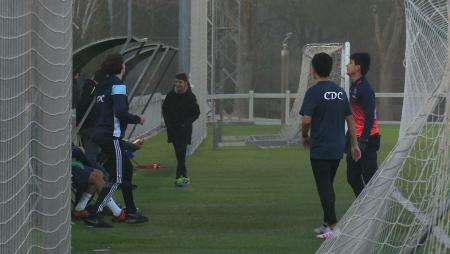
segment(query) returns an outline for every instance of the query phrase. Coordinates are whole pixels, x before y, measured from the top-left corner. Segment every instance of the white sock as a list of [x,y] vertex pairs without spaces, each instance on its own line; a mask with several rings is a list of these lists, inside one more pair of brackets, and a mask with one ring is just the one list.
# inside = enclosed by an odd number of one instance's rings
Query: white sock
[[114,216],[119,216],[121,212],[121,209],[116,203],[113,199],[112,197],[107,204],[107,206],[112,212]]
[[75,208],[76,211],[81,211],[85,209],[88,203],[92,196],[92,194],[87,192],[84,192],[81,197]]

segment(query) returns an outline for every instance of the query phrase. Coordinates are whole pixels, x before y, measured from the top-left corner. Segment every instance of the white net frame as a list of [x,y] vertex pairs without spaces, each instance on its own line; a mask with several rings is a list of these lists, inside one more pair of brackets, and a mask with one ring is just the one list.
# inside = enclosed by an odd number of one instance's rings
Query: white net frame
[[[289,115],[286,120],[286,124],[282,125],[278,135],[262,136],[253,135],[249,137],[244,141],[245,145],[249,145],[264,148],[274,148],[298,144],[300,140],[300,136],[302,116],[299,114],[300,108],[303,102],[304,96],[308,88],[317,83],[311,73],[311,61],[315,54],[323,52],[329,54],[333,60],[332,70],[330,74],[330,80],[343,88],[348,94],[349,86],[349,78],[346,72],[346,65],[348,64],[350,55],[350,45],[349,41],[344,43],[322,43],[306,44],[303,48],[302,63],[300,71],[300,76],[299,83],[294,102],[291,108]],[[235,141],[240,142],[237,138]]]
[[55,0],[41,1],[27,1],[5,0],[0,2],[0,105],[0,157],[0,253],[70,253],[70,199],[71,121],[72,41],[72,1]]
[[207,4],[201,0],[191,0],[191,24],[190,29],[191,33],[190,52],[190,82],[192,86],[192,91],[196,96],[200,111],[200,115],[193,125],[192,141],[188,148],[188,153],[192,154],[207,136],[207,129],[206,125],[207,117],[206,110],[207,112],[207,77],[208,73],[207,60],[208,38],[207,19]]
[[407,33],[406,58],[405,94],[400,136],[398,142],[378,171],[335,228],[335,236],[321,246],[316,253],[450,253],[449,229],[449,193],[450,189],[449,158],[449,113],[450,115],[448,68],[448,2],[444,0],[431,1],[417,0],[405,0]]
[[333,59],[333,67],[330,76],[330,80],[341,86],[348,94],[349,86],[349,79],[346,73],[346,65],[348,64],[350,51],[350,45],[349,41],[344,43],[322,43],[308,44],[303,47],[302,63],[300,71],[300,77],[299,84],[293,105],[292,105],[288,119],[286,124],[282,126],[280,133],[281,138],[285,140],[298,140],[299,136],[301,119],[303,118],[299,114],[300,108],[303,102],[304,95],[307,89],[317,82],[311,74],[310,71],[311,65],[311,61],[314,55],[318,53],[324,52],[330,55]]

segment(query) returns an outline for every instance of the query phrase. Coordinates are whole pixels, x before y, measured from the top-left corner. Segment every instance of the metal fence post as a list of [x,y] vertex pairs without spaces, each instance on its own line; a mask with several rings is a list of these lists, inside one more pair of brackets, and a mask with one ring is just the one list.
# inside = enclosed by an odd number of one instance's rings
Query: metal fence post
[[254,121],[254,92],[255,91],[251,90],[249,92],[249,121]]
[[285,116],[283,120],[284,120],[284,124],[287,124],[289,120],[290,116],[290,90],[286,90],[285,105],[285,112],[284,116]]

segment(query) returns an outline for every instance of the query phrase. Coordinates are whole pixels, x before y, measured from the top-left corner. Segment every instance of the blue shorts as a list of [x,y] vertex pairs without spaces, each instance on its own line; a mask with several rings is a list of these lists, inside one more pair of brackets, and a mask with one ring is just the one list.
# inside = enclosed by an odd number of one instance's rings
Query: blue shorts
[[84,192],[87,188],[88,186],[88,182],[90,174],[92,173],[94,169],[85,165],[83,168],[76,166],[72,166],[72,187],[78,191]]

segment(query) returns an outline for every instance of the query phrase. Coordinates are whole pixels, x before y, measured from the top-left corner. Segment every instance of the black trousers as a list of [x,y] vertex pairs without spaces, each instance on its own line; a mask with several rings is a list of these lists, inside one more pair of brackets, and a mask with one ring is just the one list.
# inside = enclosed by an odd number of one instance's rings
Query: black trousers
[[188,144],[184,143],[173,142],[173,145],[177,161],[177,167],[176,174],[176,178],[183,177],[187,177],[187,171],[185,163],[186,163],[186,156],[187,148]]
[[353,190],[354,194],[356,197],[361,193],[365,186],[370,180],[377,170],[378,169],[377,158],[377,152],[380,146],[380,135],[376,134],[369,137],[368,142],[366,148],[362,152],[360,161],[354,161],[351,156],[351,152],[347,151],[347,180]]
[[106,176],[108,173],[104,168],[102,164],[99,161],[100,147],[92,140],[92,136],[94,131],[94,128],[87,128],[89,129],[84,129],[80,131],[80,134],[83,147],[85,152],[85,156],[91,166],[102,171]]
[[335,194],[334,190],[333,183],[340,161],[341,160],[331,160],[311,159],[311,163],[314,176],[322,207],[324,216],[323,217],[324,222],[330,225],[337,223],[337,220],[335,210]]
[[126,153],[124,142],[118,138],[113,140],[109,140],[95,141],[101,148],[107,159],[105,164],[105,168],[109,174],[109,179],[98,199],[96,205],[97,213],[101,212],[120,184],[127,213],[133,213],[137,211],[134,201],[132,189],[132,183],[133,167]]

